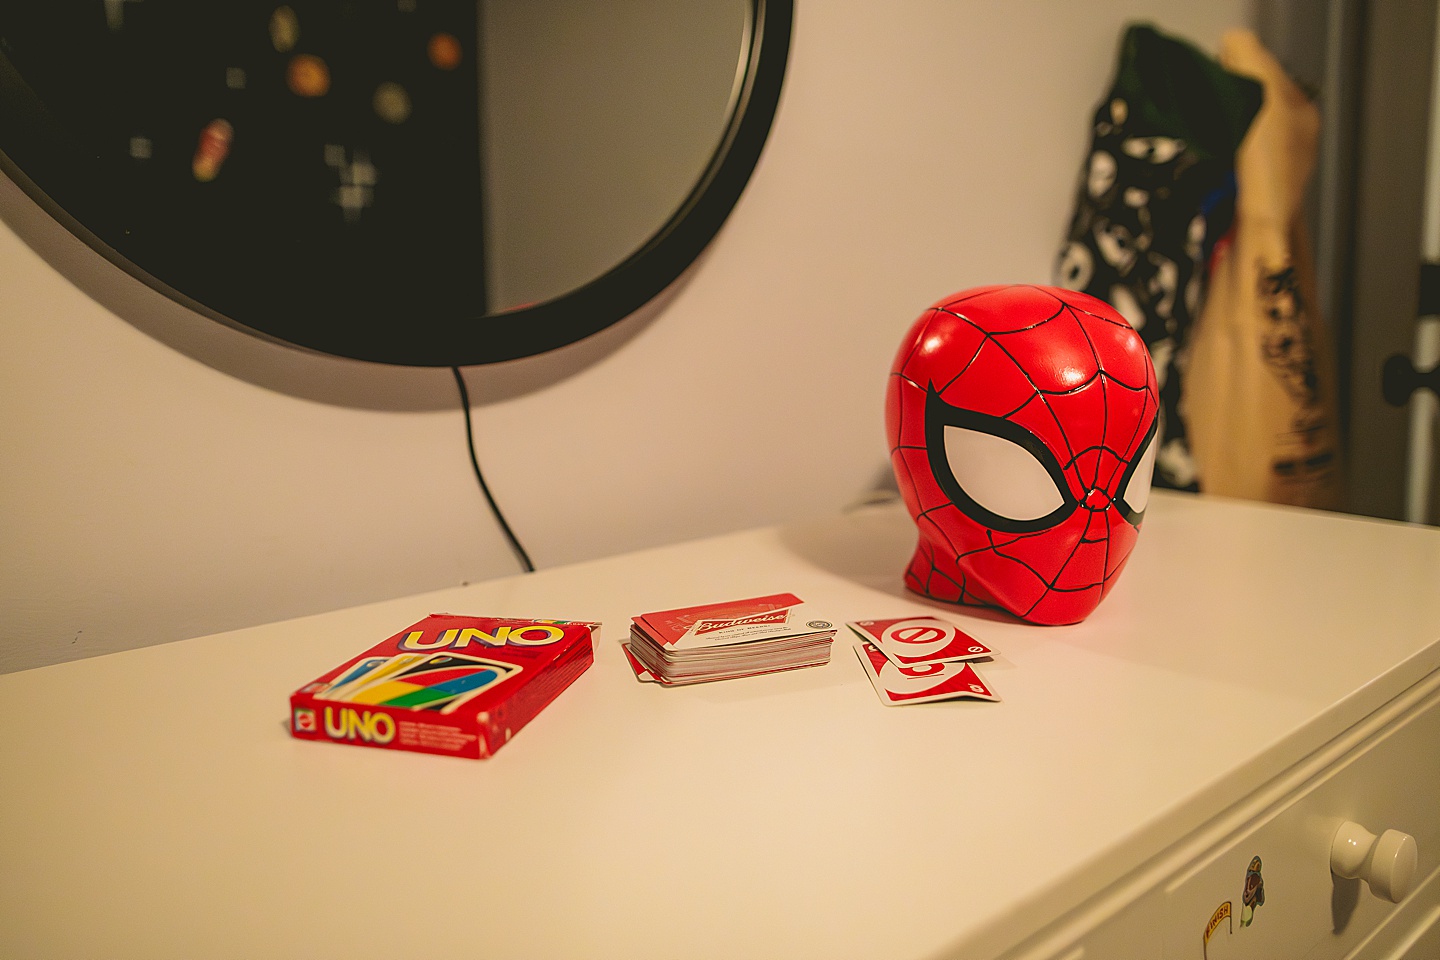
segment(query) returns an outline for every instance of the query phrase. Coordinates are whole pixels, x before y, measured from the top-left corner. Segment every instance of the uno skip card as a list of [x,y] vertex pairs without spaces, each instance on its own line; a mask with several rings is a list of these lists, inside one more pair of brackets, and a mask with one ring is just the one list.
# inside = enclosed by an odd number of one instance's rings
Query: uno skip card
[[947,621],[929,617],[910,617],[894,619],[856,621],[847,625],[864,640],[872,644],[898,666],[904,666],[949,661],[968,661],[993,657],[994,650]]
[[963,698],[996,701],[1001,699],[975,671],[970,663],[962,661],[940,661],[912,666],[900,666],[891,661],[874,644],[862,642],[855,651],[880,700],[888,706],[905,705]]
[[490,757],[583,673],[592,664],[599,623],[435,615],[416,623],[300,688],[291,697],[291,730],[293,737],[371,747],[477,758]]

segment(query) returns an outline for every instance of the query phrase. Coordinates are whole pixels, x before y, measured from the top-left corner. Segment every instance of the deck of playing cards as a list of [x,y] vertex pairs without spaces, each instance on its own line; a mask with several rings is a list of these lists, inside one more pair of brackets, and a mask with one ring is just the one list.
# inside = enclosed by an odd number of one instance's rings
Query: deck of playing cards
[[857,621],[847,624],[862,640],[855,652],[882,703],[893,706],[964,698],[995,701],[1000,699],[974,669],[970,661],[992,658],[993,650],[948,622],[927,616],[894,619]]
[[820,618],[797,596],[787,593],[644,614],[633,618],[629,644],[622,644],[638,680],[677,685],[743,677],[827,664],[836,627],[830,622]]
[[599,623],[432,615],[313,680],[291,696],[291,731],[297,738],[444,755],[486,758],[500,748],[592,664]]

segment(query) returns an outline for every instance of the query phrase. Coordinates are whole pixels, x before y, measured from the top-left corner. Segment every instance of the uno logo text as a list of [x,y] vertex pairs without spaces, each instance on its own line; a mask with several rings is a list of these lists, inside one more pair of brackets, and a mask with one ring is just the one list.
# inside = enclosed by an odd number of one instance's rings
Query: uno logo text
[[445,648],[463,648],[474,642],[495,647],[511,644],[525,646],[539,646],[558,641],[565,635],[561,627],[549,624],[526,624],[518,626],[503,625],[496,628],[493,634],[472,627],[447,629],[428,641],[423,630],[412,630],[401,640],[399,647],[403,650],[433,650]]
[[385,712],[359,711],[349,707],[333,708],[327,705],[324,709],[324,723],[326,734],[334,740],[359,740],[367,743],[388,744],[394,738],[396,731],[394,720]]

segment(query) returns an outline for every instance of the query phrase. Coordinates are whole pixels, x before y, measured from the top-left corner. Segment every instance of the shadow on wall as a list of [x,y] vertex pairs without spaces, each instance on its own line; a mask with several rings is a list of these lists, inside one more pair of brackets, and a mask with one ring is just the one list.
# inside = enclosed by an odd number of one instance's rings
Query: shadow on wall
[[[414,412],[451,409],[458,403],[454,381],[448,369],[386,365],[329,356],[247,333],[181,305],[122,271],[48,215],[9,179],[0,175],[0,218],[41,258],[93,300],[156,341],[229,376],[285,395],[335,406],[398,412]],[[630,316],[583,340],[537,356],[488,365],[468,377],[472,406],[482,406],[517,398],[566,379],[618,351],[656,319],[691,278],[707,254],[703,254],[660,295]]]

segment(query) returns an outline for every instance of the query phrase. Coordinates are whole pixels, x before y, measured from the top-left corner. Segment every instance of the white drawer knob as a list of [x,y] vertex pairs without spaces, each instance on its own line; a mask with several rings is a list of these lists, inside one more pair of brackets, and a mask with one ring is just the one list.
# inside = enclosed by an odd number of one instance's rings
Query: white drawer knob
[[1333,837],[1330,855],[1331,870],[1337,876],[1349,879],[1359,878],[1366,882],[1375,896],[1398,903],[1410,892],[1416,872],[1418,852],[1416,841],[1412,836],[1397,830],[1386,830],[1378,838],[1359,824],[1346,820]]

